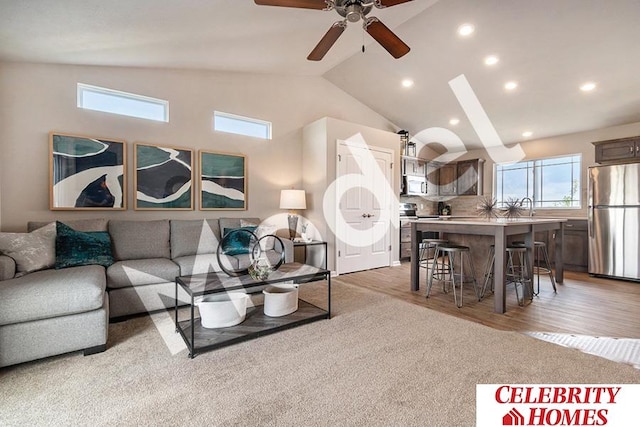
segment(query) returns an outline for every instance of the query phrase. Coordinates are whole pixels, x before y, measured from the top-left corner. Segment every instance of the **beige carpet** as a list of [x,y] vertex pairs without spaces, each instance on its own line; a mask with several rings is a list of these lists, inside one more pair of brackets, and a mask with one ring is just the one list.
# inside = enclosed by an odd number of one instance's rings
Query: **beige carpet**
[[[334,318],[203,354],[190,361],[184,352],[172,356],[149,317],[142,317],[111,325],[108,351],[88,357],[72,354],[0,370],[0,424],[4,426],[67,425],[185,425],[192,423],[227,426],[239,425],[280,426],[369,426],[373,425],[434,426],[470,426],[475,424],[475,384],[480,383],[640,383],[640,371],[628,366],[516,333],[498,331],[371,292],[341,284],[334,280]],[[312,285],[302,289],[313,297],[321,296]]]

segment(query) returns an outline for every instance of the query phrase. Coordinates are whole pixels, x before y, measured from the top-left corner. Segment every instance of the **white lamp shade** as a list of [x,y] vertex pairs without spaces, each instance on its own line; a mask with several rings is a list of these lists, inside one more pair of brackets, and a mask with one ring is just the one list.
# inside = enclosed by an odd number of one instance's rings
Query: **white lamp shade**
[[280,198],[280,209],[306,209],[306,198],[304,190],[296,190],[291,189],[287,190],[282,190]]

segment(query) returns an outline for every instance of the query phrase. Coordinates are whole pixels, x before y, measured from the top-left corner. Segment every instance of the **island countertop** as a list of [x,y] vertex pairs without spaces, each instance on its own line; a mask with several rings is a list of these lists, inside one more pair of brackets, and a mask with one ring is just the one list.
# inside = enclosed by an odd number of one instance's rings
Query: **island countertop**
[[499,218],[486,219],[470,217],[466,218],[434,219],[419,219],[411,221],[411,291],[419,291],[419,247],[423,231],[444,233],[493,236],[495,248],[495,279],[494,309],[495,313],[504,313],[506,304],[505,291],[506,280],[505,257],[508,236],[523,235],[530,262],[529,266],[533,265],[534,250],[532,250],[534,241],[534,232],[540,231],[556,230],[555,247],[555,280],[560,284],[563,280],[563,244],[564,228],[567,218],[543,218],[523,217],[511,219]]
[[507,219],[508,218],[494,218],[488,219],[472,217],[444,217],[442,216],[438,218],[425,218],[412,220],[411,222],[423,223],[444,222],[449,224],[468,225],[478,225],[483,226],[490,225],[506,227],[519,224],[522,225],[528,225],[549,224],[561,222],[567,222],[569,218],[554,218],[532,217],[523,217]]

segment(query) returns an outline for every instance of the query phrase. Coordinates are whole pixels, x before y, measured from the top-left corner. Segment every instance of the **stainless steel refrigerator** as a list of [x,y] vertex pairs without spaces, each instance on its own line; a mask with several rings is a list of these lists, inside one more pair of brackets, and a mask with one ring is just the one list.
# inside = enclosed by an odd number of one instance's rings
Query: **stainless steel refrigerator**
[[589,251],[589,273],[599,275],[636,280],[640,279],[640,164],[617,165],[589,167],[588,172],[589,180],[588,189]]

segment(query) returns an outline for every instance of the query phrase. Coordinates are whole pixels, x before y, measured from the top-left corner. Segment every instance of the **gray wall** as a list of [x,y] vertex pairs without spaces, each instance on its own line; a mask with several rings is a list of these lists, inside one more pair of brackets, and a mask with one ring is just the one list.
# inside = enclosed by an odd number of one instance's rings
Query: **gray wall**
[[[328,116],[381,129],[393,129],[393,124],[321,77],[306,77],[179,70],[13,63],[0,63],[0,228],[4,231],[25,231],[26,221],[97,217],[125,219],[184,218],[226,216],[254,216],[263,218],[282,213],[278,208],[280,189],[292,187],[302,188],[302,130],[304,126],[320,118]],[[133,142],[141,142],[194,149],[195,158],[199,149],[246,154],[248,167],[248,211],[197,211],[189,211],[133,211]],[[49,211],[48,134],[50,130],[79,135],[127,140],[128,199],[126,211]],[[78,82],[165,99],[170,102],[170,123],[162,123],[76,108],[76,86]],[[273,122],[273,139],[269,141],[211,131],[213,110],[223,111],[266,120]]]

